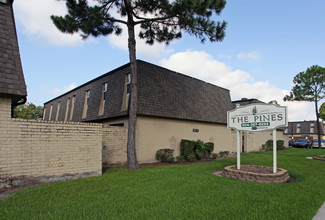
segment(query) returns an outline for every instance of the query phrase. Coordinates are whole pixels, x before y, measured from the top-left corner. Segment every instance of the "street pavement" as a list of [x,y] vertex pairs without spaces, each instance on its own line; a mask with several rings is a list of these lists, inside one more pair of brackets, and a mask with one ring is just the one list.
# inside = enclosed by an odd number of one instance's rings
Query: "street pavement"
[[323,204],[320,208],[317,213],[313,218],[313,220],[325,220],[325,203],[323,203]]

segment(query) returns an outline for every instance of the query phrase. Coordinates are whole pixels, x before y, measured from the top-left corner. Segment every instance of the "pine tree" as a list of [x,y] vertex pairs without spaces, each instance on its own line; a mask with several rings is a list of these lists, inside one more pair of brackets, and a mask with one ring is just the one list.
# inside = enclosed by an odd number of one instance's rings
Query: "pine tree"
[[306,70],[297,74],[294,78],[293,83],[295,84],[290,93],[291,94],[284,97],[284,101],[305,101],[314,102],[316,115],[318,135],[318,140],[319,148],[321,148],[320,129],[319,119],[320,117],[318,110],[318,101],[322,100],[325,96],[325,68],[315,65],[313,65]]
[[324,121],[325,121],[325,102],[323,103],[322,103],[319,109],[320,118]]
[[[225,0],[135,0],[96,0],[97,4],[91,7],[86,0],[67,0],[66,5],[68,10],[68,14],[64,16],[51,16],[52,21],[60,31],[67,33],[79,33],[85,39],[90,36],[96,37],[101,35],[105,36],[114,33],[118,35],[122,30],[120,25],[126,25],[128,32],[128,44],[131,73],[131,97],[129,111],[129,120],[127,152],[128,169],[138,169],[135,146],[135,132],[137,116],[137,75],[136,52],[135,26],[140,26],[139,37],[151,45],[155,42],[164,42],[167,44],[173,40],[182,37],[182,32],[186,32],[197,37],[204,43],[207,39],[212,42],[222,41],[225,35],[226,21],[216,22],[211,19],[214,14],[219,16],[226,4]],[[119,16],[115,17],[116,11]]]

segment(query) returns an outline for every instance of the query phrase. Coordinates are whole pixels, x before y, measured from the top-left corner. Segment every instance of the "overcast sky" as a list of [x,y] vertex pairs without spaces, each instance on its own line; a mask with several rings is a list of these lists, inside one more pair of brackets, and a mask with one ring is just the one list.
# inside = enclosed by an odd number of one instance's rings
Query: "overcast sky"
[[[199,39],[184,34],[182,39],[174,41],[168,46],[157,44],[153,46],[145,45],[144,41],[137,40],[137,58],[180,72],[225,88],[229,89],[233,101],[242,98],[256,98],[266,102],[276,100],[282,105],[288,106],[289,120],[309,120],[315,118],[314,104],[305,102],[283,102],[283,96],[291,91],[293,77],[300,72],[305,70],[312,65],[317,65],[325,67],[325,1],[321,0],[304,1],[300,0],[228,0],[226,7],[217,19],[228,21],[225,40],[219,43],[209,43],[201,44]],[[20,50],[24,73],[28,89],[28,101],[39,105],[61,94],[120,66],[129,62],[126,31],[120,36],[110,36],[83,40],[77,35],[71,35],[60,33],[51,22],[49,15],[64,15],[66,11],[65,1],[49,0],[14,0],[14,9]]]

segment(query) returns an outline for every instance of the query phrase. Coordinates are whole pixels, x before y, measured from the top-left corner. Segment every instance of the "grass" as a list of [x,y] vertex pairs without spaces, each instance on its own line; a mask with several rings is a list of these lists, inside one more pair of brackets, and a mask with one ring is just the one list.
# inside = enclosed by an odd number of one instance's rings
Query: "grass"
[[[21,191],[4,200],[0,201],[1,219],[260,219],[311,219],[325,200],[325,161],[307,160],[307,156],[323,155],[325,150],[313,149],[291,149],[278,152],[278,167],[287,169],[291,175],[295,177],[296,181],[284,184],[265,184],[239,181],[216,176],[210,173],[214,170],[220,170],[226,166],[236,164],[236,158],[231,158],[200,164],[176,166],[152,167],[143,167],[138,171],[130,171],[123,167],[117,167],[109,170],[99,177],[47,184]],[[248,164],[272,166],[272,152],[254,152],[242,154],[242,164]]]

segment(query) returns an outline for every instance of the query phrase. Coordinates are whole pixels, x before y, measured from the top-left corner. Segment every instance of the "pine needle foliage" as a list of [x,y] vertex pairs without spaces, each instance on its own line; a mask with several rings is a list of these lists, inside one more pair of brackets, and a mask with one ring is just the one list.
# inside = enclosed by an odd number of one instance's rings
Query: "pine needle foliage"
[[[322,100],[325,96],[325,68],[321,67],[317,65],[313,65],[305,71],[299,73],[295,76],[293,81],[294,85],[290,94],[284,97],[284,101],[306,101],[315,103],[315,109],[317,122],[318,138],[320,141],[320,133],[319,118],[320,116],[318,110],[318,101]],[[321,142],[319,141],[319,148],[321,148]]]
[[140,26],[138,36],[151,46],[155,42],[162,42],[169,44],[172,40],[181,38],[183,31],[198,38],[204,43],[207,39],[212,42],[222,41],[225,36],[225,31],[227,23],[224,21],[215,21],[212,19],[213,15],[220,15],[226,4],[226,0],[94,0],[91,5],[85,0],[66,0],[66,5],[69,12],[64,16],[58,16],[52,15],[51,18],[56,27],[62,32],[71,34],[78,33],[85,39],[91,36],[95,37],[113,34],[119,35],[122,31],[121,25],[126,25],[128,33],[128,44],[131,72],[131,97],[129,107],[129,112],[127,154],[128,165],[129,169],[138,169],[138,165],[136,155],[135,138],[137,114],[137,75],[136,50],[135,27]]

